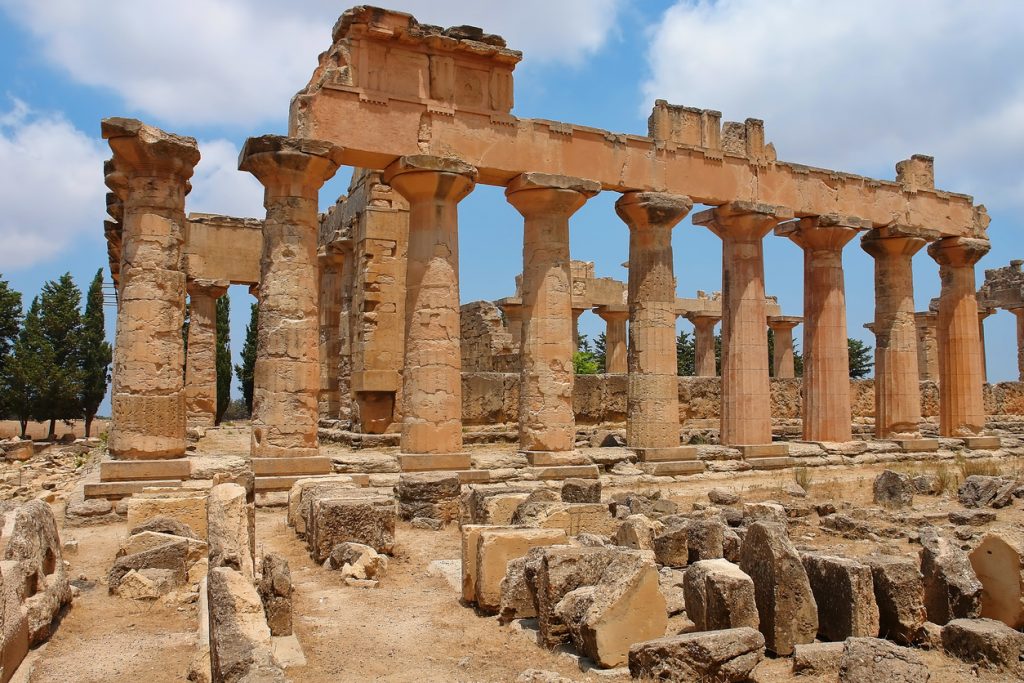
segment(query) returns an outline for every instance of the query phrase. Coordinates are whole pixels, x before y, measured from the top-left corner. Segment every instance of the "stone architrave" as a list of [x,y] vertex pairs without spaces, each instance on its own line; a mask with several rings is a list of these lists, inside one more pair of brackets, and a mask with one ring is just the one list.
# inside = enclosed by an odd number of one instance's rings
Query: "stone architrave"
[[203,280],[188,280],[187,287],[189,298],[189,322],[185,374],[185,395],[187,424],[189,428],[202,428],[213,427],[216,422],[217,399],[216,336],[216,312],[217,300],[226,293],[228,283]]
[[861,240],[861,247],[874,258],[875,280],[875,315],[873,330],[876,336],[875,365],[875,433],[878,438],[896,437],[911,438],[919,436],[919,425],[921,417],[921,402],[919,381],[924,379],[919,360],[918,328],[914,308],[912,258],[926,243],[922,237],[901,234],[888,227],[887,229],[869,231]]
[[685,316],[694,326],[695,375],[699,377],[713,377],[717,376],[714,329],[721,319],[721,316],[696,313],[692,313]]
[[758,203],[738,201],[700,212],[693,217],[694,224],[705,226],[721,238],[723,243],[722,346],[722,385],[721,440],[726,446],[771,444],[771,407],[768,368],[764,279],[763,239],[779,222],[794,217],[789,208]]
[[254,375],[251,451],[252,457],[312,457],[318,455],[318,398],[320,386],[317,237],[318,231],[318,192],[323,183],[334,175],[341,162],[341,149],[328,142],[279,136],[263,136],[247,139],[239,158],[239,169],[253,174],[265,187],[264,203],[267,213],[263,226],[263,243],[257,336],[257,354]]
[[342,325],[348,323],[342,319],[342,290],[346,265],[351,257],[350,242],[338,241],[326,245],[317,253],[320,271],[319,292],[320,383],[321,391],[319,406],[321,416],[330,419],[339,419],[342,414],[342,404],[346,397],[341,396]]
[[627,447],[643,450],[676,448],[680,447],[676,343],[675,280],[673,267],[672,230],[690,211],[693,202],[686,196],[647,192],[627,192],[615,203],[616,213],[630,228],[628,290],[629,322],[627,405]]
[[519,440],[522,451],[570,451],[575,445],[575,422],[572,399],[574,381],[572,327],[572,295],[569,247],[569,218],[600,190],[600,185],[592,181],[556,175],[525,173],[513,179],[506,188],[506,198],[524,218],[524,244],[523,248],[521,373],[519,419]]
[[940,266],[941,290],[939,300],[937,329],[939,364],[939,435],[950,437],[979,435],[984,428],[985,415],[983,395],[982,352],[979,328],[974,265],[991,249],[988,239],[963,237],[946,237],[930,244],[928,253]]
[[184,455],[186,423],[183,374],[184,350],[181,332],[185,302],[185,275],[181,268],[185,229],[184,203],[189,179],[200,156],[195,139],[170,134],[134,119],[110,118],[102,121],[102,134],[114,152],[113,173],[107,175],[107,184],[123,195],[122,253],[119,278],[118,317],[113,361],[111,399],[112,422],[108,446],[114,458],[147,460],[176,458]]
[[768,327],[772,330],[774,338],[773,351],[773,360],[774,378],[779,379],[793,379],[795,375],[795,366],[793,340],[793,329],[803,321],[801,317],[791,316],[772,316],[767,319]]
[[917,341],[918,375],[920,381],[938,381],[938,370],[937,313],[930,311],[914,313]]
[[627,306],[621,306],[606,305],[593,308],[594,312],[606,323],[605,362],[605,374],[625,374],[628,368],[627,363],[627,348],[626,323],[629,318],[629,311]]
[[871,227],[869,222],[850,216],[824,215],[804,218],[779,226],[774,233],[787,237],[804,251],[804,324],[803,421],[803,438],[814,441],[846,442],[852,440],[848,345],[846,315],[845,284],[841,251],[858,233]]
[[462,408],[458,238],[458,203],[473,190],[477,176],[476,168],[456,159],[425,155],[400,157],[386,169],[383,180],[409,201],[409,236],[407,256],[405,347],[403,374],[403,411],[401,451],[412,454],[441,454],[462,452]]

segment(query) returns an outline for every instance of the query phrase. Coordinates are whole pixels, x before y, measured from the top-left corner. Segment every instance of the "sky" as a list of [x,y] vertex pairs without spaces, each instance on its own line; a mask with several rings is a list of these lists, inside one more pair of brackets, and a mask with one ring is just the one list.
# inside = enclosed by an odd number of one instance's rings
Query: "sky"
[[[916,153],[934,155],[937,187],[972,195],[989,209],[992,250],[976,267],[979,285],[985,271],[1024,256],[1024,59],[1024,3],[1008,0],[968,3],[951,0],[866,0],[856,3],[824,3],[808,0],[694,2],[666,0],[390,0],[389,8],[410,12],[426,24],[480,26],[525,54],[515,73],[515,109],[518,117],[550,119],[643,135],[654,100],[719,110],[725,120],[761,119],[780,159],[892,180],[895,163]],[[84,290],[99,267],[105,268],[103,161],[111,152],[99,135],[101,117],[128,116],[199,140],[201,155],[185,210],[262,217],[262,188],[254,178],[237,170],[237,153],[247,136],[286,132],[289,99],[306,82],[331,39],[331,27],[348,4],[313,0],[106,0],[102,10],[79,0],[0,0],[0,274],[29,301],[46,281],[69,271]],[[521,270],[522,218],[505,201],[500,188],[479,186],[460,206],[461,301],[508,297]],[[625,280],[629,233],[612,208],[617,195],[606,191],[588,202],[571,220],[571,257],[595,262],[597,275]],[[721,288],[721,247],[718,238],[686,219],[675,229],[673,241],[678,297]],[[802,252],[786,239],[768,236],[765,246],[766,290],[779,298],[785,315],[803,313]],[[849,335],[874,345],[863,324],[873,319],[873,263],[854,240],[845,250]],[[1017,379],[1014,317],[1003,310],[985,321],[989,381]],[[939,291],[938,267],[923,250],[914,258],[916,308],[922,311]],[[252,298],[243,287],[232,287],[232,349],[237,361]],[[323,210],[347,189],[349,173],[344,169],[320,191]],[[580,319],[581,332],[596,337],[604,323],[587,312]],[[114,308],[109,308],[106,322],[112,340]]]

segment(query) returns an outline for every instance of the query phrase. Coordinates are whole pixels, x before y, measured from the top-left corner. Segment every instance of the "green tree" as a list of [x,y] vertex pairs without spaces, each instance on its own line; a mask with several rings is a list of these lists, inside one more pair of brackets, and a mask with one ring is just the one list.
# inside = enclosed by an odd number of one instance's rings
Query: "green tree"
[[40,306],[39,297],[34,297],[31,303],[10,355],[4,376],[4,392],[8,413],[20,422],[22,439],[26,436],[27,425],[29,421],[38,411],[41,389],[46,379],[48,370],[53,364],[53,350],[43,334],[40,316]]
[[253,394],[254,372],[256,357],[257,341],[258,305],[254,302],[251,306],[251,317],[246,329],[246,333],[241,352],[242,365],[235,365],[235,374],[241,385],[243,396],[248,413],[251,414],[253,405]]
[[52,356],[44,383],[41,387],[34,417],[42,421],[49,421],[49,438],[54,439],[56,420],[68,422],[83,415],[82,404],[83,377],[81,357],[82,320],[80,311],[81,293],[68,272],[57,280],[45,282],[40,295],[39,318],[42,335],[52,350]]
[[849,376],[854,379],[860,379],[865,377],[871,372],[873,365],[873,348],[856,339],[848,338],[849,366]]
[[594,344],[594,359],[598,365],[598,372],[603,373],[607,372],[606,367],[606,335],[603,331],[597,337]]
[[680,331],[676,341],[677,369],[677,374],[681,376],[693,376],[696,374],[695,361],[695,342],[693,336],[685,331]]
[[82,321],[82,331],[79,343],[79,353],[82,375],[81,407],[84,415],[84,432],[86,437],[90,436],[92,423],[106,392],[110,377],[109,370],[112,359],[112,349],[105,337],[105,324],[103,306],[103,271],[101,267],[97,272],[89,288],[86,298],[85,312]]
[[573,355],[573,365],[575,374],[597,374],[599,367],[587,335],[583,334],[578,334],[577,350]]
[[6,280],[0,279],[0,415],[7,415],[10,408],[5,389],[9,372],[9,361],[19,335],[22,315],[22,299],[20,293],[10,288]]
[[232,376],[232,368],[230,350],[229,317],[230,305],[229,296],[225,294],[217,299],[216,306],[216,370],[217,384],[216,395],[217,399],[216,412],[216,423],[219,424],[230,403],[230,392]]

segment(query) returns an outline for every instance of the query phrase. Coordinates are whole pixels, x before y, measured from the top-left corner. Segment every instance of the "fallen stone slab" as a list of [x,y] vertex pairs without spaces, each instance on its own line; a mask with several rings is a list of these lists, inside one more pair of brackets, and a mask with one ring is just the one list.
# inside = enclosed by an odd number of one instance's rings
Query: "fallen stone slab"
[[1024,635],[1000,621],[984,618],[980,619],[957,619],[950,622],[943,627],[941,636],[943,648],[949,654],[967,662],[980,664],[989,668],[1006,670],[1024,675],[1024,664],[1020,661],[1024,653]]
[[300,479],[293,484],[288,495],[288,505],[287,522],[289,526],[293,527],[300,537],[304,537],[306,533],[306,519],[308,515],[308,510],[314,498],[321,497],[351,497],[360,495],[361,491],[351,477],[343,475]]
[[969,561],[982,587],[980,616],[997,620],[1014,629],[1024,628],[1024,542],[1019,534],[989,532],[969,555]]
[[619,527],[613,538],[614,545],[636,550],[652,550],[655,536],[659,534],[663,527],[661,522],[654,521],[641,514],[634,514],[626,518]]
[[207,540],[209,548],[209,569],[224,566],[240,571],[251,581],[255,575],[255,544],[254,507],[250,506],[246,489],[240,485],[232,483],[226,483],[212,487],[207,502]]
[[793,658],[793,673],[798,675],[827,677],[835,680],[838,675],[841,660],[845,647],[845,642],[828,642],[826,643],[817,643],[799,644],[794,647]]
[[157,569],[172,570],[176,585],[180,585],[185,583],[187,577],[189,552],[188,539],[176,537],[173,541],[157,547],[137,553],[117,558],[108,573],[107,582],[109,593],[115,594],[123,577],[132,570]]
[[916,489],[910,476],[890,470],[885,470],[876,477],[873,483],[873,499],[875,504],[890,508],[902,508],[911,506]]
[[753,580],[736,565],[723,559],[699,561],[688,567],[685,573],[683,585],[686,612],[698,631],[709,631],[745,627],[758,628],[759,622]]
[[850,637],[876,637],[879,632],[879,609],[876,603],[871,568],[851,559],[815,553],[803,553],[801,557],[817,607],[819,636],[826,641],[843,641]]
[[877,638],[851,638],[845,641],[844,650],[840,661],[839,676],[840,683],[868,683],[872,682],[899,683],[927,683],[930,677],[930,672],[918,653],[911,649],[899,646]]
[[417,517],[436,519],[446,524],[459,519],[459,502],[461,491],[461,486],[458,474],[451,472],[419,472],[415,473],[405,473],[400,476],[398,485],[395,490],[399,505],[399,517],[407,521]]
[[389,564],[388,556],[377,553],[372,547],[352,542],[345,542],[335,546],[326,562],[325,566],[341,572],[343,579],[378,581],[385,577]]
[[564,531],[559,529],[510,528],[480,529],[476,549],[476,589],[475,600],[478,608],[487,613],[497,613],[501,605],[501,584],[506,574],[508,562],[527,554],[531,548],[564,543],[567,539]]
[[127,524],[129,529],[137,528],[149,520],[158,517],[174,519],[191,529],[201,539],[205,539],[207,534],[207,490],[180,488],[178,489],[136,493],[127,499]]
[[266,622],[263,605],[255,586],[240,572],[225,566],[211,568],[207,581],[207,595],[209,610],[210,654],[213,683],[252,681],[283,683],[287,679],[272,655],[271,632]]
[[764,636],[767,649],[779,655],[790,655],[795,644],[812,642],[818,630],[817,607],[804,566],[783,525],[755,521],[748,529],[741,548],[740,567],[754,582],[756,603],[760,619],[759,629]]
[[190,538],[152,531],[144,531],[132,535],[119,546],[116,557],[121,557],[135,554],[184,539],[188,548],[186,564],[190,566],[208,556],[208,547],[206,542]]
[[996,520],[996,513],[990,510],[965,510],[961,511],[952,511],[947,515],[950,522],[956,525],[979,526],[983,526]]
[[690,683],[696,681],[712,681],[728,683],[736,683],[747,680],[755,666],[764,658],[765,641],[763,635],[755,629],[746,627],[733,629],[693,633],[657,639],[635,644],[630,649],[628,658],[630,674],[635,678],[667,681],[675,683]]
[[133,536],[145,532],[154,532],[198,540],[200,538],[191,527],[179,520],[160,515],[150,518],[131,528],[129,535]]
[[569,629],[557,612],[557,605],[568,593],[583,586],[593,586],[599,581],[604,571],[620,552],[629,552],[615,548],[566,546],[560,545],[545,548],[530,556],[525,567],[526,578],[535,597],[539,631],[538,644],[551,649],[569,639]]
[[684,522],[671,524],[655,535],[652,544],[656,559],[659,564],[672,567],[685,567],[689,560],[689,524]]
[[688,524],[687,536],[688,564],[703,560],[718,559],[724,557],[724,538],[726,526],[719,518],[693,519]]
[[315,498],[310,506],[306,525],[307,529],[307,539],[314,561],[322,564],[337,544],[350,541],[370,546],[380,553],[391,554],[395,539],[396,512],[394,500],[386,497],[364,497],[360,498]]
[[982,584],[978,580],[966,553],[941,536],[935,528],[925,528],[919,533],[922,547],[920,552],[921,568],[925,593],[925,606],[929,621],[942,626],[954,619],[979,617],[981,610]]
[[973,508],[986,507],[1001,508],[1011,504],[1013,499],[1013,493],[1017,486],[1017,482],[1009,478],[981,475],[969,475],[958,490],[958,500],[964,507]]
[[600,480],[591,480],[585,479],[571,478],[563,481],[561,488],[561,501],[569,503],[601,503],[602,486]]
[[871,568],[875,601],[879,610],[879,636],[904,645],[909,645],[921,641],[921,633],[927,618],[924,602],[924,590],[923,581],[917,563],[912,558],[903,556],[868,556],[862,559]]
[[271,553],[264,556],[261,567],[260,579],[257,586],[259,595],[264,607],[267,622],[271,636],[286,636],[292,634],[292,581],[288,563],[285,558],[275,553]]

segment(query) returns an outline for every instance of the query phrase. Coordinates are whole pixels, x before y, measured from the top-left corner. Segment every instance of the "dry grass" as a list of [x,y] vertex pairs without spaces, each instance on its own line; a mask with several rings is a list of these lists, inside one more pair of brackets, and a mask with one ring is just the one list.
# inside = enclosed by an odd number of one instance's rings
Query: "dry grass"
[[793,469],[794,482],[798,485],[805,491],[810,492],[813,481],[812,475],[807,467],[797,467]]

